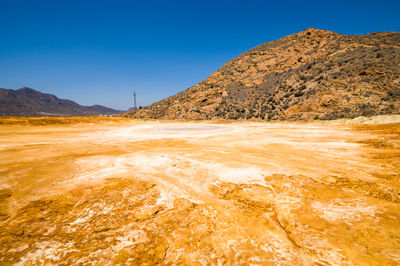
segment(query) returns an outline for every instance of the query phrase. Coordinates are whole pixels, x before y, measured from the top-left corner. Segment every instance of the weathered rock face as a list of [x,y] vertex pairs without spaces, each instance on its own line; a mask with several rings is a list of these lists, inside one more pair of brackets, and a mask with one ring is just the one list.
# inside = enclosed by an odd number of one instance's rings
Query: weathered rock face
[[186,90],[143,109],[126,113],[127,117],[162,119],[247,119],[256,118],[266,120],[298,120],[346,118],[364,115],[393,114],[400,112],[400,33],[390,32],[351,36],[310,28],[305,31],[257,46],[227,63],[205,80]]

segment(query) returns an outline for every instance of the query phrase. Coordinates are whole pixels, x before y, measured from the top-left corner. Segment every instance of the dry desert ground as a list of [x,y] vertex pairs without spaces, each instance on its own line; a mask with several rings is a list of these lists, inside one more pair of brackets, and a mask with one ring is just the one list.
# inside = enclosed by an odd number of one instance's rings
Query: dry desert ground
[[0,265],[73,264],[196,265],[400,265],[400,116],[392,116],[328,122],[293,123],[237,122],[196,122],[140,121],[120,118],[0,118]]

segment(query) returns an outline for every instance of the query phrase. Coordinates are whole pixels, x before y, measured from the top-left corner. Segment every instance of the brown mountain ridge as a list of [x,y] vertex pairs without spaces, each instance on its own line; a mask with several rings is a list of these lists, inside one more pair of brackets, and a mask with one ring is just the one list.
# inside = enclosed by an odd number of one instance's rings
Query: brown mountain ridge
[[262,44],[244,53],[228,62],[202,82],[186,90],[139,110],[127,112],[125,116],[136,118],[165,119],[244,119],[279,120],[297,120],[351,118],[359,116],[400,113],[400,32],[385,32],[362,35],[344,35],[325,30],[310,28],[305,31],[290,35],[280,39]]
[[17,90],[0,89],[0,116],[86,116],[109,115],[119,114],[121,111],[116,110],[99,105],[85,106],[80,105],[73,101],[59,98],[54,95],[41,92],[25,87]]

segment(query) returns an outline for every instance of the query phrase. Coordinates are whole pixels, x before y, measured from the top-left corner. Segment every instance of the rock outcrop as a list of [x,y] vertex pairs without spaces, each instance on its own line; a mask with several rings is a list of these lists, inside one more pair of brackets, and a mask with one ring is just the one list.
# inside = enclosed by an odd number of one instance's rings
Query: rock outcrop
[[324,30],[310,29],[273,41],[262,44],[246,52],[223,65],[220,69],[198,84],[184,91],[139,110],[127,112],[125,116],[136,118],[165,119],[244,119],[279,120],[297,120],[351,118],[359,116],[400,113],[400,33],[394,32],[373,33],[364,35],[344,35]]

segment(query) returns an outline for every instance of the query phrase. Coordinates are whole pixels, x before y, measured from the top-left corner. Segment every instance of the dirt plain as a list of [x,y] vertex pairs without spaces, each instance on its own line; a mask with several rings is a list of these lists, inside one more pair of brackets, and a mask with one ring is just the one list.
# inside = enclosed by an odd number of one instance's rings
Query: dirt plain
[[0,118],[0,265],[72,264],[184,265],[400,265],[400,123],[382,123],[399,119],[398,115],[366,120],[301,123],[225,122],[194,122],[142,121],[117,118]]

